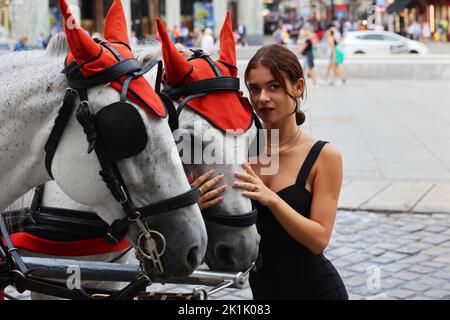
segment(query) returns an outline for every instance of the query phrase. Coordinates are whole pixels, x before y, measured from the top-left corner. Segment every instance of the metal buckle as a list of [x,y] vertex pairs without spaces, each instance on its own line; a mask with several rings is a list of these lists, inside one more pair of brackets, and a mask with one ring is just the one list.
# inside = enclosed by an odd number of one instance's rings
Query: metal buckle
[[72,93],[76,95],[78,95],[78,91],[75,90],[75,89],[68,87],[70,88],[66,88],[66,93]]
[[124,187],[121,184],[120,189],[120,190],[124,199],[125,200],[119,201],[119,204],[123,205],[124,204],[128,202],[129,200],[128,196],[125,191]]

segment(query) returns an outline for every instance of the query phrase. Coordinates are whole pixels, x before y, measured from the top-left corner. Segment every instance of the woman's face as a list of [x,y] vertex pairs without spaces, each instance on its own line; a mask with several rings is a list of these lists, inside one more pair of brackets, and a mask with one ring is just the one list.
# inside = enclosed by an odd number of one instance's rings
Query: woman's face
[[[295,100],[288,95],[281,84],[276,81],[271,72],[267,67],[260,65],[258,67],[250,71],[248,76],[247,83],[249,89],[251,102],[258,116],[267,124],[276,124],[292,115],[296,107]],[[288,93],[294,97],[300,97],[303,92],[303,79],[300,79],[298,83],[294,85],[285,77]]]

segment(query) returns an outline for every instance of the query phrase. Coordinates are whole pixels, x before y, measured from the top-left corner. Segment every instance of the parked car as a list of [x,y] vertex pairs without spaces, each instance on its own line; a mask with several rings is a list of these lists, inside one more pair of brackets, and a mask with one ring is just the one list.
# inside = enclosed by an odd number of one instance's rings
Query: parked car
[[383,54],[400,53],[423,54],[428,54],[428,49],[426,45],[418,41],[412,40],[392,32],[368,30],[369,31],[359,31],[349,32],[342,41],[342,45],[346,54]]
[[12,40],[0,39],[0,55],[2,55],[13,51],[15,46],[15,42]]

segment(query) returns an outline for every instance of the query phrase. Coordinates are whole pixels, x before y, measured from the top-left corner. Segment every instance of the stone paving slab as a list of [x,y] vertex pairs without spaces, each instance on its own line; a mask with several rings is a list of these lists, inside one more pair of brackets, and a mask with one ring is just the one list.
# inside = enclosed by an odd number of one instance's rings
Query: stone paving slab
[[405,182],[394,182],[374,197],[368,200],[368,202],[362,205],[361,209],[366,210],[386,211],[409,212],[414,208],[418,201],[427,194],[434,185],[433,183],[420,181],[415,183]]
[[[346,181],[343,185],[339,202],[339,209],[344,210],[357,210],[381,212],[408,212],[432,214],[446,214],[450,213],[450,183],[439,181],[418,181],[376,180],[352,179]],[[448,228],[448,225],[441,225],[440,228]],[[408,224],[409,229],[417,226]],[[426,228],[422,223],[419,228]]]
[[355,210],[361,208],[361,206],[378,193],[389,186],[391,182],[387,181],[352,181],[343,186],[339,203],[339,207],[344,210]]
[[450,212],[450,183],[442,183],[440,184],[436,184],[434,188],[422,199],[417,204],[414,208],[414,211],[421,212],[433,213],[440,212]]

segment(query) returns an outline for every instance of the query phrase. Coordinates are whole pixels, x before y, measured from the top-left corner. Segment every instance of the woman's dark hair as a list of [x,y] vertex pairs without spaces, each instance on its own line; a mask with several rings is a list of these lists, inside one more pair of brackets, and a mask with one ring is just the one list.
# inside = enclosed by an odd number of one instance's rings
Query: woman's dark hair
[[297,109],[299,108],[299,103],[298,99],[290,94],[287,89],[287,83],[285,77],[287,75],[287,80],[294,84],[295,84],[301,79],[305,80],[303,71],[298,58],[290,49],[278,44],[274,44],[268,46],[262,47],[250,61],[245,73],[245,81],[248,85],[248,78],[251,71],[255,69],[260,65],[264,66],[270,70],[273,77],[282,87],[287,94],[296,102],[296,108],[292,114],[296,114],[296,121],[299,126],[305,122],[306,118],[304,112],[297,113]]

